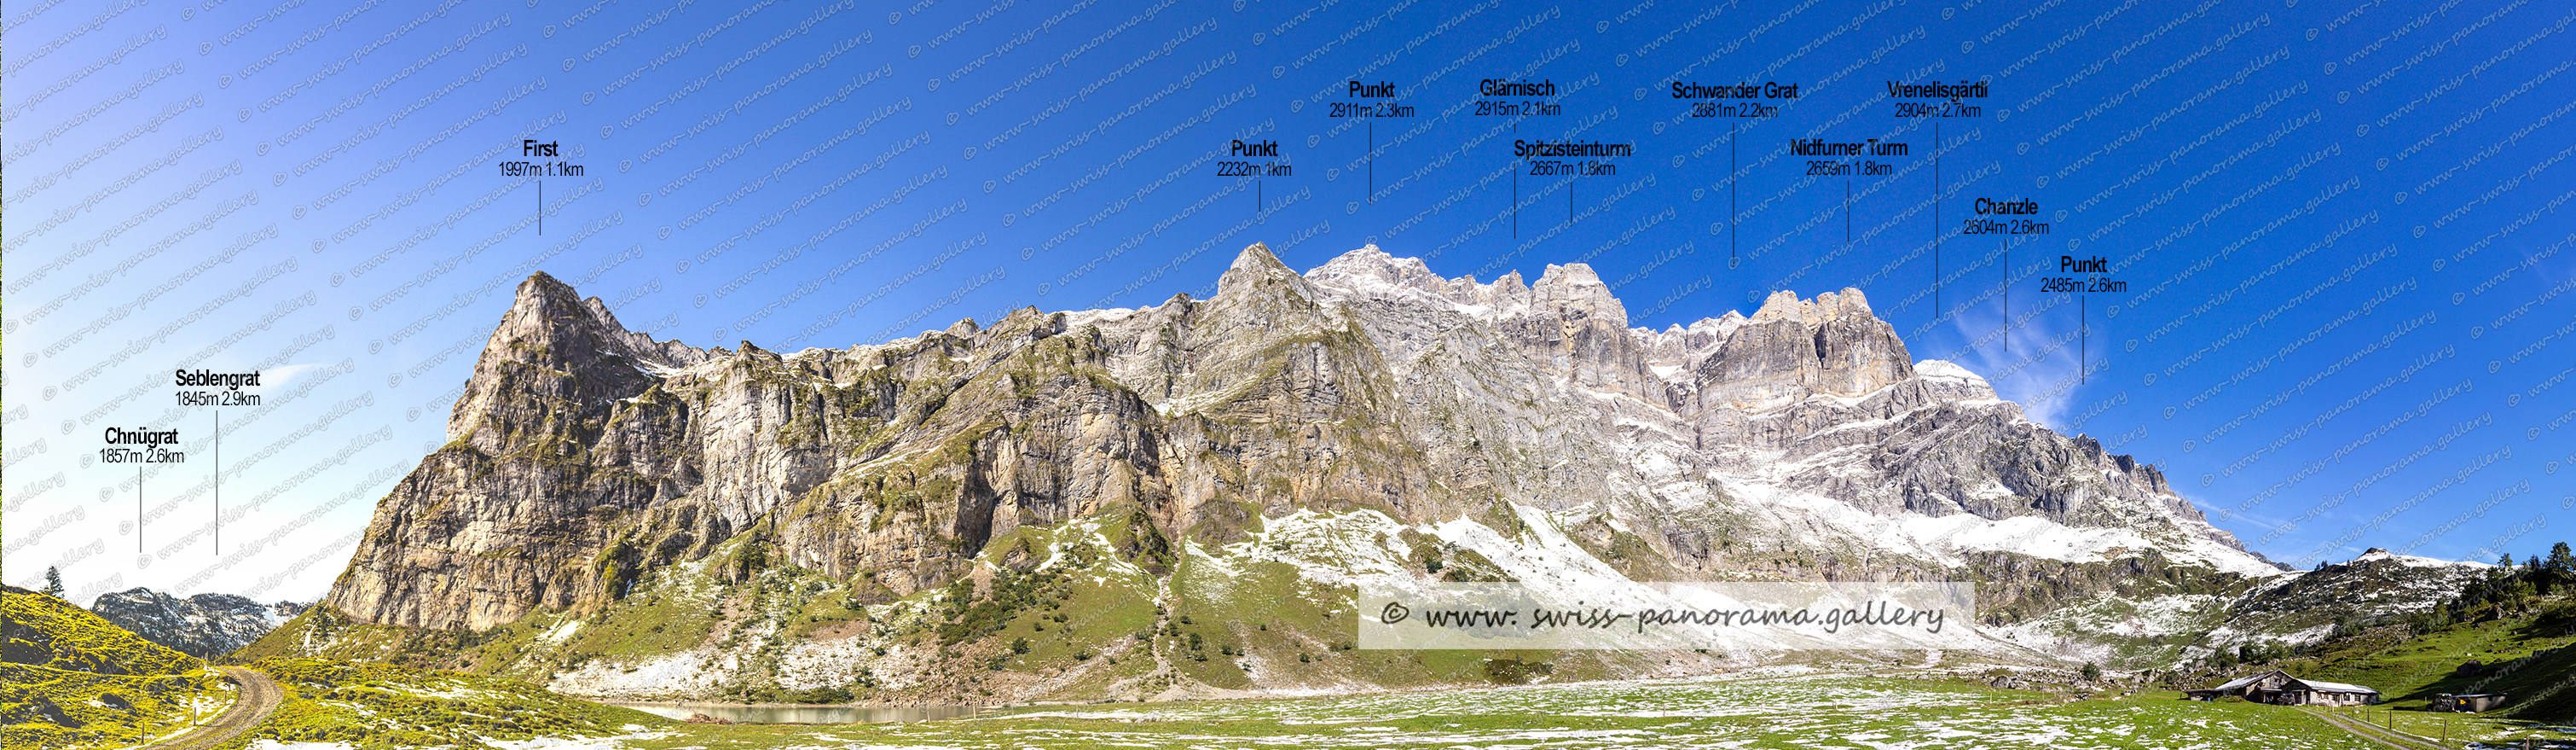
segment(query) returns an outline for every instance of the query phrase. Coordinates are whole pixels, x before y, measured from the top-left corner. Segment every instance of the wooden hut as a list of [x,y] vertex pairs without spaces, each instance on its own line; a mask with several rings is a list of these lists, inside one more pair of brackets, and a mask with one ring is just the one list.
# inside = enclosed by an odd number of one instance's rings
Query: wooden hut
[[2367,705],[2377,703],[2380,697],[2378,691],[2362,686],[2296,678],[2279,669],[2238,678],[2217,686],[2186,691],[2187,697],[2196,700],[2209,701],[2232,695],[2251,702],[2284,705]]
[[2286,705],[2322,705],[2326,706],[2369,705],[2378,703],[2380,695],[2376,690],[2362,686],[2314,680],[2292,679],[2270,702]]
[[2293,679],[2283,671],[2275,669],[2265,672],[2237,678],[2213,687],[2185,691],[2187,697],[2194,700],[2213,701],[2223,697],[2234,696],[2250,701],[2263,702],[2256,696],[2271,694]]

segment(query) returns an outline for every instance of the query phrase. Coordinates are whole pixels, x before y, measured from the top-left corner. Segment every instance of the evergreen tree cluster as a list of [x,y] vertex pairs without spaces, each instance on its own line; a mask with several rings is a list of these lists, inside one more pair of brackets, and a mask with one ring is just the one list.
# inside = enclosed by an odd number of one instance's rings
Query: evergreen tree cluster
[[2407,624],[2419,635],[2454,623],[2483,621],[2529,614],[2546,607],[2549,620],[2576,617],[2576,601],[2552,601],[2576,593],[2576,554],[2567,542],[2558,542],[2551,547],[2546,557],[2534,554],[2517,564],[2510,554],[2503,555],[2487,576],[2467,584],[2459,594],[2431,610],[2407,615]]

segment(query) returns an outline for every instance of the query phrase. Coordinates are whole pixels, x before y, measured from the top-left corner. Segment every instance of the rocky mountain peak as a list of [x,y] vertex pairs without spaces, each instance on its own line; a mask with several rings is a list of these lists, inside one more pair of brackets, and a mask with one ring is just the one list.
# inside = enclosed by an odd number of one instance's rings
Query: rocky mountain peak
[[[330,593],[328,604],[368,622],[425,627],[490,626],[517,616],[531,602],[565,605],[605,584],[568,574],[561,561],[575,555],[595,553],[615,513],[683,492],[699,478],[691,455],[644,453],[599,441],[604,424],[627,419],[632,429],[655,430],[675,421],[676,401],[646,397],[670,374],[728,352],[704,350],[626,330],[597,298],[586,299],[549,274],[538,271],[523,281],[490,338],[449,418],[450,444],[433,452],[382,501],[368,531],[372,540],[351,563],[363,573]],[[740,358],[778,359],[746,342]]]
[[1767,298],[1751,320],[1758,322],[1773,320],[1794,320],[1814,324],[1845,318],[1876,318],[1862,291],[1847,287],[1837,292],[1821,293],[1811,300],[1801,300],[1794,291],[1784,290],[1775,292]]
[[1211,302],[1252,295],[1261,296],[1291,291],[1304,300],[1314,300],[1317,295],[1311,284],[1276,258],[1263,243],[1254,243],[1243,250],[1219,279],[1217,292]]
[[1859,317],[1874,318],[1874,314],[1863,293],[1859,289],[1847,287],[1838,292],[1827,292],[1818,295],[1814,302],[1814,314],[1828,320],[1846,317]]
[[1809,303],[1802,301],[1793,290],[1778,290],[1768,296],[1762,305],[1750,319],[1751,322],[1764,323],[1780,320],[1803,321]]
[[1476,285],[1469,279],[1449,280],[1438,277],[1418,258],[1395,258],[1371,244],[1344,254],[1307,272],[1304,277],[1314,284],[1357,298],[1410,298],[1472,304]]
[[463,437],[498,413],[525,410],[527,395],[536,394],[573,403],[593,403],[635,395],[651,384],[647,368],[668,368],[688,359],[624,329],[597,298],[585,300],[571,287],[540,270],[523,281],[478,360],[466,394],[455,403],[449,426],[450,437]]
[[1628,319],[1624,307],[1611,293],[1607,286],[1588,265],[1581,263],[1561,265],[1549,264],[1538,283],[1532,287],[1533,298],[1541,308],[1555,313],[1562,319],[1599,321],[1618,328],[1626,328]]
[[1255,271],[1263,273],[1280,272],[1294,273],[1289,269],[1271,253],[1264,243],[1257,242],[1245,247],[1230,265],[1227,272],[1228,276],[1243,271]]
[[1479,289],[1477,303],[1493,309],[1499,314],[1511,314],[1528,305],[1531,297],[1531,289],[1517,270],[1512,270]]
[[1311,280],[1319,281],[1330,278],[1373,279],[1404,287],[1429,290],[1445,286],[1445,280],[1430,272],[1426,264],[1417,258],[1397,258],[1383,251],[1373,243],[1336,257],[1322,266],[1309,270],[1305,275]]
[[[513,340],[536,346],[558,342],[597,344],[583,339],[590,337],[616,338],[611,334],[625,331],[607,312],[605,304],[584,300],[572,287],[541,271],[532,274],[517,287],[514,301],[496,330],[493,340]],[[543,361],[561,362],[561,357]]]
[[1698,367],[1702,403],[1721,404],[1748,411],[1768,411],[1814,395],[1859,396],[1913,377],[1911,356],[1890,325],[1874,316],[1860,290],[1847,288],[1838,293],[1825,293],[1804,301],[1787,289],[1770,295],[1760,309]]

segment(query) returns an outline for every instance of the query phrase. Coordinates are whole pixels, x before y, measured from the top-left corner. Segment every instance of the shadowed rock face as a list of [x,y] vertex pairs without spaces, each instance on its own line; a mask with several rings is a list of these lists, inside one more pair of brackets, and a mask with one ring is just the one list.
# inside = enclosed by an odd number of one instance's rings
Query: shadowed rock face
[[[1375,509],[1407,524],[1446,521],[1512,503],[1555,512],[1586,540],[1633,551],[1628,563],[1654,575],[1927,576],[1968,563],[1930,542],[1895,538],[1855,523],[1962,515],[2136,531],[2142,544],[2250,559],[2169,490],[2156,470],[2031,423],[1975,376],[1947,363],[1917,364],[1856,289],[1804,299],[1779,291],[1750,318],[1733,313],[1660,332],[1629,328],[1625,309],[1586,265],[1549,266],[1539,281],[1447,279],[1369,246],[1300,275],[1254,244],[1232,263],[1209,300],[1179,296],[1151,308],[1050,313],[1025,308],[982,328],[971,321],[899,341],[834,350],[698,349],[624,330],[601,304],[540,273],[525,281],[488,343],[449,421],[450,440],[388,494],[327,603],[359,621],[439,629],[489,628],[541,609],[587,610],[614,604],[641,573],[700,559],[746,534],[789,564],[874,581],[896,596],[954,581],[989,541],[1017,529],[1112,512],[1172,537],[1220,543],[1294,510]],[[718,570],[744,572],[765,561],[730,559]],[[1808,497],[1790,505],[1747,498]]]

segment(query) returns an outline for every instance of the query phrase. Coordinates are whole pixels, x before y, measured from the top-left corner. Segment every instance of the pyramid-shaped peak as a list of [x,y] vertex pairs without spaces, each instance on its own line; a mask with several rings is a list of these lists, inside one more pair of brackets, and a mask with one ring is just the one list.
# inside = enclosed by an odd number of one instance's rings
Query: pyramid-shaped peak
[[1257,242],[1246,247],[1219,278],[1217,298],[1229,297],[1231,292],[1275,281],[1284,284],[1289,290],[1308,299],[1314,299],[1314,292],[1305,279],[1279,261],[1264,244]]
[[1266,270],[1275,269],[1284,271],[1288,268],[1274,256],[1264,243],[1256,242],[1243,249],[1226,271],[1230,275],[1237,270]]
[[515,299],[487,343],[485,358],[494,357],[496,346],[502,359],[532,361],[562,370],[574,359],[602,355],[626,358],[659,367],[679,367],[707,360],[710,353],[673,341],[660,341],[645,333],[628,331],[601,298],[584,298],[572,286],[544,272],[533,272],[517,287]]
[[504,314],[504,322],[495,333],[494,342],[501,341],[504,333],[540,341],[570,336],[582,337],[622,337],[626,332],[602,302],[595,298],[584,300],[573,287],[539,270],[533,273],[518,286],[511,308]]
[[516,296],[512,306],[515,309],[554,302],[580,304],[580,298],[576,290],[568,284],[542,271],[534,271],[516,288]]

